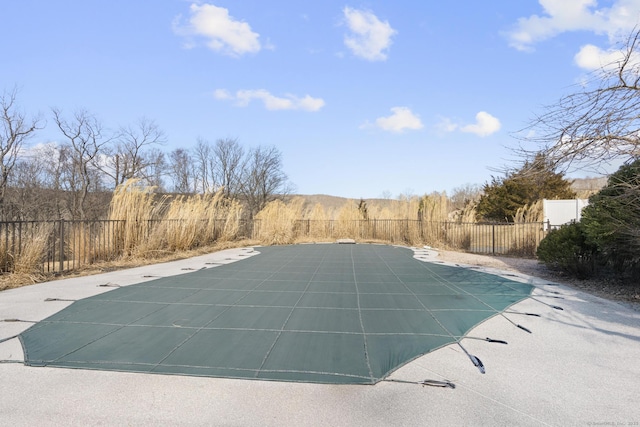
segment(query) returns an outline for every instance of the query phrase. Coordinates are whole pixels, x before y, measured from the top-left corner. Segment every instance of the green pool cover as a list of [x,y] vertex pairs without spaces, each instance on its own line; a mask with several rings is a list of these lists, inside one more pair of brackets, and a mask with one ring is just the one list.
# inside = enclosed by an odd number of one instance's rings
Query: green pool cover
[[20,335],[27,365],[205,376],[329,383],[376,383],[407,362],[442,346],[459,341],[472,327],[530,295],[532,286],[490,274],[416,260],[411,249],[380,245],[317,244],[255,248],[261,253],[241,261],[121,288],[75,302],[65,309],[33,326]]

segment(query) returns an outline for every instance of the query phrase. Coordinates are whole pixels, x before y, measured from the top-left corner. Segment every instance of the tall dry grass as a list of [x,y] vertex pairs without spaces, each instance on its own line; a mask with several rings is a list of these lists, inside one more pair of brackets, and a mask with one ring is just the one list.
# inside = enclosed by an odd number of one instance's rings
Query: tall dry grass
[[301,198],[295,198],[286,203],[280,200],[275,200],[267,204],[255,217],[259,224],[259,229],[256,235],[257,239],[262,243],[267,245],[290,244],[296,242],[298,235],[298,231],[296,226],[303,216],[304,208],[304,200]]
[[115,244],[122,248],[125,255],[131,256],[148,239],[155,220],[159,219],[166,206],[167,196],[158,198],[152,187],[142,186],[139,180],[131,179],[116,188],[111,200],[109,214],[109,220],[116,220],[125,221],[123,226],[113,238],[116,240]]
[[329,216],[323,206],[317,203],[309,210],[305,211],[303,218],[307,223],[302,224],[305,228],[307,240],[329,240],[333,236],[332,227],[332,223]]
[[447,236],[443,245],[449,249],[468,251],[471,249],[474,238],[471,225],[476,223],[476,203],[469,203],[463,208],[452,213],[450,219],[452,223],[448,225]]
[[421,245],[427,241],[431,244],[438,244],[442,236],[441,223],[448,220],[450,202],[445,193],[436,193],[420,197],[405,198],[401,200],[385,201],[384,206],[374,203],[366,203],[366,214],[363,205],[350,200],[338,209],[328,211],[318,204],[307,208],[301,199],[295,198],[286,202],[275,201],[266,206],[256,217],[259,222],[259,231],[255,236],[264,244],[291,243],[305,241],[329,241],[344,238],[366,241],[382,240],[397,243]]
[[533,256],[539,243],[540,239],[542,224],[544,220],[544,214],[543,201],[541,200],[525,206],[517,210],[514,219],[514,231],[511,233],[510,252],[515,253],[526,253]]
[[147,239],[137,247],[136,255],[143,257],[154,257],[167,252],[184,251],[212,244],[219,240],[228,241],[237,237],[242,211],[242,207],[239,202],[225,198],[222,191],[211,194],[176,197],[163,210],[163,215],[153,222],[153,227]]
[[3,270],[12,274],[0,274],[0,291],[29,284],[37,283],[43,278],[43,266],[48,242],[53,226],[51,223],[41,223],[36,226],[36,229],[32,229],[25,233],[25,238],[28,233],[28,238],[22,240],[22,244],[16,245],[0,239],[0,266]]
[[15,254],[13,261],[13,272],[17,274],[23,274],[28,275],[42,273],[43,260],[49,237],[54,226],[50,223],[43,223],[32,235],[25,243],[17,254]]
[[445,193],[432,193],[434,194],[424,196],[419,200],[417,216],[420,222],[415,224],[420,227],[420,230],[408,230],[408,240],[414,244],[425,242],[431,246],[446,246],[446,236],[443,232],[441,223],[448,221],[450,206],[449,200]]
[[367,202],[369,218],[372,219],[391,219],[395,220],[408,219],[417,219],[421,197],[403,197],[397,200],[388,200],[382,201],[376,200]]
[[230,241],[238,237],[242,215],[242,206],[238,201],[225,198],[222,191],[200,195],[171,197],[155,195],[153,188],[140,186],[139,181],[130,180],[115,190],[111,203],[109,219],[127,221],[117,234],[118,244],[122,247],[125,256],[148,258],[153,258],[164,255],[168,252],[183,251],[193,249],[219,241]]
[[339,239],[347,238],[352,239],[357,239],[361,238],[360,227],[361,223],[364,219],[362,213],[355,202],[347,202],[339,211],[337,217],[334,223],[333,237]]
[[[340,207],[328,209],[319,204],[306,207],[302,198],[292,198],[286,202],[278,200],[267,205],[248,226],[243,218],[243,207],[238,201],[225,198],[221,192],[203,195],[171,197],[157,195],[152,188],[142,186],[139,181],[131,180],[115,189],[110,207],[109,218],[121,223],[87,227],[69,223],[65,227],[65,268],[74,268],[78,265],[107,260],[111,261],[152,259],[224,242],[234,242],[247,236],[264,245],[296,243],[307,241],[334,241],[340,238],[350,238],[359,241],[377,241],[418,246],[425,245],[449,249],[472,250],[485,246],[485,240],[493,235],[499,237],[501,250],[506,245],[514,252],[533,252],[540,239],[540,230],[534,225],[542,221],[542,203],[522,208],[515,217],[515,224],[489,228],[475,227],[475,207],[470,205],[452,214],[450,201],[444,192],[392,200],[366,201],[366,215],[363,206],[352,200]],[[30,272],[42,267],[42,257],[51,230],[41,229],[41,236],[18,250],[4,248],[6,239],[0,239],[0,262],[6,271]]]

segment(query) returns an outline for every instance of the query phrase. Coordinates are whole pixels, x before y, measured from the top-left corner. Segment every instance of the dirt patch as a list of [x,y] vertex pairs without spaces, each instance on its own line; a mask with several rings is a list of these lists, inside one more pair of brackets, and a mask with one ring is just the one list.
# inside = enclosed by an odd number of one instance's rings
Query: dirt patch
[[614,280],[601,279],[579,280],[549,269],[543,264],[534,259],[528,259],[494,256],[488,256],[442,250],[438,250],[440,259],[447,262],[494,268],[507,271],[517,272],[555,282],[610,300],[618,302],[640,313],[640,284],[621,283]]

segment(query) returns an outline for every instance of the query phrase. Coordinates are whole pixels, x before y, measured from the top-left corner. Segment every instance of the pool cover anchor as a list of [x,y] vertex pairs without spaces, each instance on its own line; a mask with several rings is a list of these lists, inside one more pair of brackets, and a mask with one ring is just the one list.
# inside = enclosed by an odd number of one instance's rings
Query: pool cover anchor
[[503,344],[507,345],[509,343],[507,341],[499,339],[496,339],[488,337],[484,338],[478,337],[468,336],[463,337],[466,339],[471,339],[483,341],[490,343],[494,343]]
[[516,326],[521,329],[531,334],[533,332],[527,328],[519,324],[516,325]]
[[541,317],[541,315],[536,313],[526,312],[507,311],[505,311],[505,313],[510,314],[517,314],[536,317]]
[[481,374],[485,374],[486,371],[482,362],[479,358],[469,353],[463,348],[465,352],[469,357],[474,365],[475,366],[477,367]]
[[[562,307],[550,304],[543,301],[533,296],[529,296],[528,298],[539,303],[554,309],[563,311],[564,310]],[[564,299],[564,298],[556,296],[544,295],[539,295],[542,297],[547,297],[560,299]],[[513,290],[517,290],[512,287],[508,285],[504,284],[503,285]]]
[[[506,319],[511,323],[520,329],[526,332],[531,334],[533,332],[526,327],[519,324],[517,324],[507,317],[505,314],[501,312],[500,315]],[[531,299],[554,309],[563,311],[564,309],[562,307],[546,303],[533,297],[528,297]],[[507,313],[514,314],[523,314],[528,316],[541,317],[539,314],[526,312],[520,313],[511,311]],[[553,298],[559,298],[558,296]]]
[[494,339],[487,337],[486,336],[485,341],[486,341],[490,343],[496,343],[503,344],[507,345],[508,343],[506,341],[502,340]]
[[426,379],[419,383],[424,386],[429,386],[436,387],[447,388],[455,389],[456,387],[454,383],[447,381],[440,381]]
[[456,339],[456,343],[463,351],[469,358],[474,365],[479,370],[481,374],[485,374],[486,372],[484,366],[482,362],[479,358],[474,355],[470,354],[462,345],[459,340]]
[[556,310],[564,311],[562,310],[565,310],[561,307],[556,305],[550,304],[547,303],[538,299],[531,297],[529,297],[533,300],[547,306]]
[[117,284],[116,284],[110,282],[106,283],[97,285],[99,287],[112,287],[119,288],[122,286]]
[[422,381],[414,381],[395,379],[385,379],[382,381],[389,382],[393,382],[407,384],[414,384],[418,385],[435,387],[444,388],[448,388],[455,389],[457,385],[447,380],[442,381],[436,380],[426,379]]

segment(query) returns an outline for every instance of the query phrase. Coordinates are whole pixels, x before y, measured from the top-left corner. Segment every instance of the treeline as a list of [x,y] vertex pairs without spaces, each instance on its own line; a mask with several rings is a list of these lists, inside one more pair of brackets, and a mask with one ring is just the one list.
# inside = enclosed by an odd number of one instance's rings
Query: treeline
[[43,127],[46,119],[41,116],[29,116],[21,111],[17,103],[17,89],[1,93],[0,102],[0,220],[96,219],[106,217],[113,189],[131,179],[136,179],[141,185],[153,187],[157,193],[197,194],[215,193],[222,189],[224,196],[241,201],[245,206],[246,215],[251,217],[277,196],[286,195],[290,189],[289,181],[283,170],[282,155],[275,146],[244,147],[234,138],[219,139],[214,142],[200,137],[192,148],[182,147],[166,152],[162,147],[168,142],[163,131],[155,121],[144,117],[131,124],[121,126],[114,130],[108,128],[93,114],[83,108],[68,114],[57,108],[51,110],[51,120],[59,132],[60,141],[28,146]]

